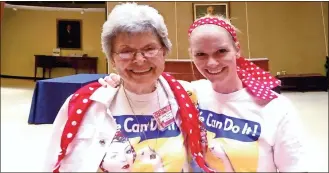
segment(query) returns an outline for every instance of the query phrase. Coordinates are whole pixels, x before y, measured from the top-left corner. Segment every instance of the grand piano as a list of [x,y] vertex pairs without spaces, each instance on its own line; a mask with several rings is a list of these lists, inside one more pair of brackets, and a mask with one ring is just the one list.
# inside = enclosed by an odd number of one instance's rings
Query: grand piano
[[86,69],[91,73],[97,73],[97,61],[98,57],[81,57],[61,56],[41,55],[35,55],[35,63],[34,80],[36,80],[37,72],[37,68],[39,67],[43,69],[43,80],[45,77],[45,73],[47,68],[48,70],[48,75],[50,79],[51,77],[51,70],[54,68],[71,68],[75,69],[76,74],[78,74],[78,71],[82,69]]

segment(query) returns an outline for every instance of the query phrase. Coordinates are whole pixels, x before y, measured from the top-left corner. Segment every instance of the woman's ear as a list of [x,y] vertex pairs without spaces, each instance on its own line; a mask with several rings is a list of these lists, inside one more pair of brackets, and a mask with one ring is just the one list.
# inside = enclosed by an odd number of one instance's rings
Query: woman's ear
[[236,54],[236,59],[240,58],[241,56],[240,49]]
[[110,57],[110,62],[112,66],[115,66],[115,62],[112,57],[111,59]]
[[193,58],[192,53],[192,52],[191,48],[188,48],[188,50],[190,58]]
[[241,51],[239,47],[239,43],[237,42],[235,42],[232,40],[234,48],[236,52],[236,58],[240,58],[241,56]]
[[163,50],[163,55],[164,57],[168,55],[168,50],[167,49],[163,49],[164,51]]
[[[116,69],[116,65],[114,60],[112,59],[114,58],[110,58],[109,62],[109,66],[110,64],[115,71]],[[109,68],[110,70],[110,67]]]

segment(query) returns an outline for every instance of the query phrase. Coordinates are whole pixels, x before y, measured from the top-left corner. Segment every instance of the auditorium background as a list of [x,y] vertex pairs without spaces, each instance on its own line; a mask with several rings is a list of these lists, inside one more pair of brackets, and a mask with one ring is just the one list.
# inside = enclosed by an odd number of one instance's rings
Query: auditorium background
[[[328,45],[325,44],[324,33],[328,33],[328,2],[323,2],[323,15],[320,2],[229,2],[229,12],[233,24],[242,31],[238,35],[242,47],[243,55],[252,58],[268,58],[270,71],[274,75],[279,71],[285,71],[288,73],[320,73],[326,76],[326,71],[324,67],[326,60]],[[56,48],[56,19],[75,19],[81,21],[81,41],[82,48],[79,50],[62,50],[61,55],[67,55],[74,53],[88,54],[88,56],[98,57],[98,73],[106,73],[106,60],[104,55],[101,50],[100,37],[101,29],[102,25],[105,20],[105,12],[85,12],[83,15],[79,12],[61,11],[41,11],[20,9],[16,11],[9,8],[3,8],[0,13],[4,12],[1,21],[1,75],[27,77],[34,77],[34,54],[51,54],[53,49]],[[219,3],[216,2],[140,2],[140,4],[147,4],[156,8],[163,15],[169,30],[169,36],[173,44],[173,50],[167,59],[189,59],[188,50],[188,42],[187,31],[193,20],[193,3]],[[70,75],[75,73],[73,69],[54,69],[52,72],[52,77]],[[107,12],[108,14],[118,2],[106,2]],[[37,76],[42,76],[41,69]]]

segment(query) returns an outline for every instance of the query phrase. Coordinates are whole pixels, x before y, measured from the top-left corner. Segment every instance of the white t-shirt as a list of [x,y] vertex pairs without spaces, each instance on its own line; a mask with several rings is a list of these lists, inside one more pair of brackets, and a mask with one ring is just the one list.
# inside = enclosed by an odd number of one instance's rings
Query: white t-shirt
[[264,101],[258,100],[251,95],[244,89],[228,94],[221,94],[214,91],[209,81],[205,80],[201,80],[191,83],[198,97],[198,106],[200,113],[200,119],[207,128],[208,150],[206,154],[206,161],[209,166],[219,172],[274,172],[278,171],[283,172],[295,171],[293,172],[303,171],[307,172],[308,168],[302,140],[303,134],[301,124],[299,118],[288,99],[281,95],[277,98],[268,103]]
[[[138,95],[128,91],[121,87],[118,92],[110,107],[112,114],[123,134],[129,140],[114,140],[109,146],[103,161],[102,165],[104,169],[110,172],[183,172],[188,172],[187,154],[184,145],[184,139],[176,123],[173,124],[163,131],[159,130],[157,126],[157,123],[153,117],[152,114],[162,108],[169,105],[168,98],[165,92],[161,86],[158,86],[156,90],[149,94]],[[136,157],[134,161],[133,154],[134,150],[136,154]]]

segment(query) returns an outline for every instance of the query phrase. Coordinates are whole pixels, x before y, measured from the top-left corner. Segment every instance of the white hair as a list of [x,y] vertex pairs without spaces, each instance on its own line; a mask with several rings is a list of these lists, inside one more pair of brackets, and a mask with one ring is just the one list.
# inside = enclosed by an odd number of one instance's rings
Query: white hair
[[110,59],[111,55],[111,42],[116,35],[116,34],[124,32],[131,33],[140,33],[148,31],[154,31],[160,39],[163,45],[167,49],[168,53],[171,49],[172,45],[168,37],[168,31],[163,18],[158,12],[157,10],[149,6],[145,5],[139,5],[135,3],[122,3],[124,4],[116,5],[108,16],[107,21],[103,25],[101,36],[102,49],[108,59]]

